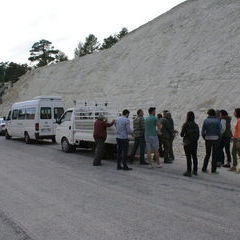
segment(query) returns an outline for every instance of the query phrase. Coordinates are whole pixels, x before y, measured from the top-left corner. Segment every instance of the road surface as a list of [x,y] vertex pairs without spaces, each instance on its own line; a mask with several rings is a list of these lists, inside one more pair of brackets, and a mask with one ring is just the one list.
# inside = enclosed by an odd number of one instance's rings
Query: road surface
[[19,140],[6,140],[0,137],[0,240],[7,240],[129,240],[201,240],[240,240],[240,175],[229,172],[225,169],[221,169],[219,175],[205,174],[200,173],[198,177],[187,178],[182,176],[185,166],[185,160],[182,156],[178,156],[174,164],[164,165],[163,169],[150,169],[134,164],[132,172],[116,171],[114,161],[104,161],[103,167],[92,167],[92,154],[84,150],[71,154],[63,153],[58,145],[49,143],[27,145]]

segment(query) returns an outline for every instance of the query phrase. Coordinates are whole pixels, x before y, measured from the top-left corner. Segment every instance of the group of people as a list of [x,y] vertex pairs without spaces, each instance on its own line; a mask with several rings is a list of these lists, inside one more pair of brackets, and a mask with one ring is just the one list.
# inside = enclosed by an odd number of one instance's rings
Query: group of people
[[[105,142],[107,137],[107,128],[115,125],[116,129],[117,153],[117,170],[132,170],[127,163],[133,163],[137,151],[139,148],[139,159],[141,165],[149,165],[150,168],[161,168],[162,164],[159,158],[163,157],[163,163],[169,164],[173,162],[175,158],[173,151],[173,142],[175,137],[178,133],[174,127],[174,122],[169,111],[166,110],[156,115],[156,108],[152,107],[148,109],[148,115],[145,119],[143,109],[138,109],[136,118],[133,121],[133,129],[130,127],[129,110],[125,109],[119,117],[110,123],[101,115],[96,121],[94,127],[94,137],[96,146],[93,166],[100,166]],[[232,133],[231,120],[226,110],[217,111],[213,109],[209,109],[201,130],[201,134],[205,142],[206,153],[201,172],[206,173],[211,155],[212,155],[211,170],[213,174],[217,174],[217,167],[226,167],[233,171],[240,172],[240,164],[239,160],[240,154],[240,109],[235,109],[234,115],[237,119],[237,123],[234,129],[234,133]],[[195,121],[195,116],[193,112],[188,112],[184,123],[181,130],[180,135],[183,139],[183,146],[187,161],[187,171],[182,175],[190,177],[198,174],[198,159],[197,157],[198,143],[200,136],[200,130],[198,125]],[[134,144],[130,156],[128,156],[129,140],[130,135],[134,137]],[[232,153],[230,152],[231,141],[233,142]],[[147,152],[147,162],[145,159],[145,152]],[[225,159],[224,149],[226,154],[226,162]]]

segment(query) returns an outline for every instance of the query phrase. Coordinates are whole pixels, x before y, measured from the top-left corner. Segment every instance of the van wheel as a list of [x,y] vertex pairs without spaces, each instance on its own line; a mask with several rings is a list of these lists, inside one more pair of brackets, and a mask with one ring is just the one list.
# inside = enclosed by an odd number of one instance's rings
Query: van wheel
[[63,138],[61,142],[61,144],[63,152],[69,153],[70,151],[71,153],[71,144],[70,146],[69,142],[67,138]]
[[6,129],[5,135],[5,139],[9,140],[10,138],[11,140],[11,136],[9,135],[7,130]]
[[31,142],[29,135],[26,131],[24,135],[24,140],[26,144],[30,144]]
[[54,136],[52,139],[52,143],[56,143],[56,138]]

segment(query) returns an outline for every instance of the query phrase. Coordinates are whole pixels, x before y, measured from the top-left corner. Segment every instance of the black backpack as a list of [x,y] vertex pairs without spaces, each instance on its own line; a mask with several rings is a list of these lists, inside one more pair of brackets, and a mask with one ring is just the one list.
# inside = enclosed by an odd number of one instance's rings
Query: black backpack
[[191,142],[197,142],[199,139],[199,128],[197,124],[195,123],[188,124],[190,123],[188,123],[186,127],[186,133],[185,137]]

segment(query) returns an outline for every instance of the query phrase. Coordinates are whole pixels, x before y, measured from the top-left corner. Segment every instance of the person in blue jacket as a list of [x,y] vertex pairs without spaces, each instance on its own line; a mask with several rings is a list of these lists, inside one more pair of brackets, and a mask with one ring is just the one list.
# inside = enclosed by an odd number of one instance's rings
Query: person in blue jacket
[[205,120],[202,127],[202,137],[204,138],[205,142],[206,150],[206,154],[203,165],[202,170],[202,172],[207,172],[207,169],[209,161],[212,152],[212,167],[211,172],[214,173],[218,173],[216,172],[217,164],[217,158],[218,142],[221,136],[221,123],[219,119],[216,115],[216,111],[214,109],[210,109],[209,111],[208,109],[208,116]]

